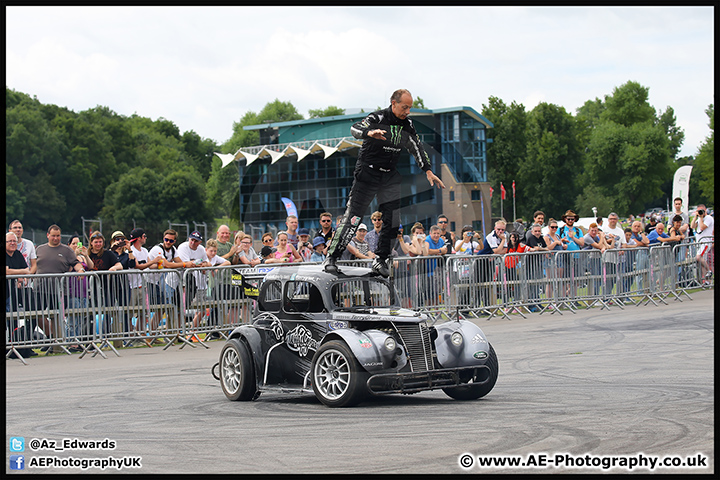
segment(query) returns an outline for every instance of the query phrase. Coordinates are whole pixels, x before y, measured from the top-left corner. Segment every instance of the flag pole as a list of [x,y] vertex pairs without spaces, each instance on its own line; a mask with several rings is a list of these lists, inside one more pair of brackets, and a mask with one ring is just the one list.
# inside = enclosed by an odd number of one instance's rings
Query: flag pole
[[513,223],[517,217],[516,214],[515,195],[515,180],[513,180],[512,189],[513,187]]

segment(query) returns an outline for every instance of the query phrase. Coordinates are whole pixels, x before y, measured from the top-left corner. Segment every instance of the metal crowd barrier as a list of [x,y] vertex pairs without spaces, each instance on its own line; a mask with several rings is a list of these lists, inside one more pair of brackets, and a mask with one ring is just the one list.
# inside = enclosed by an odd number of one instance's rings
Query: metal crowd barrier
[[[237,325],[251,321],[254,300],[245,298],[238,273],[262,278],[267,271],[282,265],[252,267],[238,266],[158,270],[74,273],[6,277],[6,357],[13,351],[22,361],[28,348],[40,348],[55,352],[82,351],[80,358],[89,353],[105,357],[103,348],[109,348],[117,355],[117,348],[133,344],[168,347],[173,344],[206,346],[200,334],[224,337]],[[459,315],[476,318],[499,315],[509,319],[509,314],[574,312],[583,308],[667,303],[668,297],[681,302],[691,289],[712,287],[714,283],[714,242],[713,238],[702,241],[640,248],[613,249],[603,252],[596,250],[537,252],[474,256],[455,255],[395,258],[393,278],[402,306],[449,318]],[[711,274],[706,277],[697,259],[701,254]],[[341,261],[345,264],[369,266],[369,261]]]

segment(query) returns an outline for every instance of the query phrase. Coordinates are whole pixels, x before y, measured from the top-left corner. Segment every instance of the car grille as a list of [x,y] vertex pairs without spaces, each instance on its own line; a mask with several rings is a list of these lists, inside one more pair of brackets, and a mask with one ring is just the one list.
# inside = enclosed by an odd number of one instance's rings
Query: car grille
[[419,324],[394,324],[395,328],[399,335],[405,347],[408,354],[408,359],[413,372],[433,370],[432,349],[428,326],[424,323]]

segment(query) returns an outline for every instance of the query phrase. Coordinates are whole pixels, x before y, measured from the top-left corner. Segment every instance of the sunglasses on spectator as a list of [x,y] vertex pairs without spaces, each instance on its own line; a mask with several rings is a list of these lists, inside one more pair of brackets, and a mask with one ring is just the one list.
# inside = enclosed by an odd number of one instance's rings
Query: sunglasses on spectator
[[495,230],[499,232],[502,232],[506,230],[504,229],[496,228]]
[[552,229],[556,229],[559,227],[557,226],[551,226],[548,228]]
[[92,239],[90,240],[97,238],[104,238],[101,233],[98,233],[94,234],[90,237]]
[[438,224],[446,224],[449,222],[445,221],[438,221]]
[[324,219],[319,221],[322,223],[329,223],[333,220],[327,219]]
[[175,239],[168,238],[164,238],[164,242],[170,243],[174,243],[175,241]]
[[272,242],[274,240],[271,238],[267,238],[262,240],[262,243]]

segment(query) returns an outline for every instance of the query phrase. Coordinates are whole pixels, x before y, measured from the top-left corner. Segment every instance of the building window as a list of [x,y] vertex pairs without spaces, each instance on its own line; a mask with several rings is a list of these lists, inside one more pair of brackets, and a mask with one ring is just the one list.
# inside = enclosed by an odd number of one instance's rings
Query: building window
[[449,194],[449,200],[450,202],[454,202],[455,200],[455,193],[454,191],[450,191]]
[[479,190],[472,190],[471,193],[471,200],[474,201],[480,201],[481,191]]

